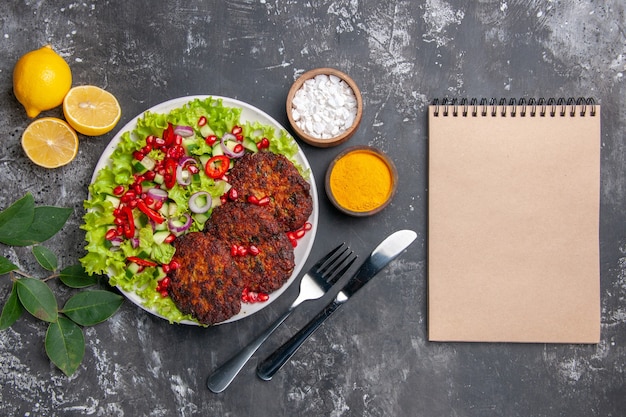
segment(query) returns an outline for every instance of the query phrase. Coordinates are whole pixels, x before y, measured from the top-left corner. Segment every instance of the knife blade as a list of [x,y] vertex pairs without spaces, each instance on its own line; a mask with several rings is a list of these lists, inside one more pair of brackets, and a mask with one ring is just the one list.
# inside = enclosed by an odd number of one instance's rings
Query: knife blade
[[392,234],[377,246],[331,302],[312,319],[307,325],[257,366],[257,375],[264,380],[270,380],[274,375],[296,352],[299,348],[338,308],[344,304],[360,289],[375,276],[388,264],[405,250],[418,236],[413,230],[401,230]]

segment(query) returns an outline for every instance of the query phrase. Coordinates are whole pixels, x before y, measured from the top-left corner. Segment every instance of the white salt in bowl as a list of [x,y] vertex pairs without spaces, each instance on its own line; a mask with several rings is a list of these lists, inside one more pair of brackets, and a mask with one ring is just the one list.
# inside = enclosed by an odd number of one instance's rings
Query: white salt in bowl
[[287,94],[286,111],[290,124],[296,135],[305,142],[316,147],[331,147],[346,142],[356,131],[362,118],[363,108],[361,93],[354,80],[344,73],[336,69],[330,68],[319,68],[304,72],[294,83]]

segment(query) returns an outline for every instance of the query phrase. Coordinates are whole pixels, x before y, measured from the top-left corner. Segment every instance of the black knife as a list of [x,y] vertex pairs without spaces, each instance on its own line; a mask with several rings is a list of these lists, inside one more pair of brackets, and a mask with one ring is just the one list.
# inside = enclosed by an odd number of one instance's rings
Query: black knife
[[346,303],[351,297],[390,262],[398,256],[416,239],[417,235],[413,230],[402,230],[394,233],[381,242],[363,263],[353,276],[331,302],[301,330],[257,366],[257,375],[264,380],[270,380],[277,371],[290,359],[309,336],[342,305]]

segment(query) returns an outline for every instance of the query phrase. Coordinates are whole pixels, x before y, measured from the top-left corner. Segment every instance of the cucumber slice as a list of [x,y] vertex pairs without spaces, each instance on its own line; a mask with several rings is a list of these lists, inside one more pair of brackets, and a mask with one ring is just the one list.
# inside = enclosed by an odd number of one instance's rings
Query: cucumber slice
[[167,215],[167,217],[172,217],[176,215],[178,211],[178,204],[173,201],[169,203],[169,205]]
[[119,207],[120,201],[121,200],[117,197],[111,195],[107,195],[105,198],[106,201],[110,202],[113,206],[115,208]]
[[155,279],[156,280],[158,281],[162,279],[167,275],[163,270],[164,269],[160,267],[156,267],[154,271],[154,275],[153,275]]
[[191,154],[193,150],[197,149],[199,147],[197,141],[195,137],[191,137],[189,138],[183,139],[182,144],[182,145],[185,149],[187,153],[187,154]]
[[211,157],[211,155],[208,155],[204,154],[206,155],[201,155],[199,158],[199,159],[200,162],[203,170],[206,165],[206,164]]
[[195,222],[202,227],[203,227],[207,220],[209,219],[210,215],[206,213],[195,213],[197,214],[193,214],[192,217]]
[[160,231],[169,231],[166,220],[163,223],[154,225],[155,230],[155,234]]
[[126,269],[125,274],[128,278],[131,278],[138,273],[141,267],[137,264],[133,262],[132,262],[128,264]]
[[161,231],[156,231],[153,235],[154,242],[157,244],[161,244],[164,243],[165,239],[170,235],[170,231],[168,230],[163,230]]
[[156,162],[155,160],[148,156],[146,156],[140,161],[136,161],[133,163],[133,167],[136,172],[140,174],[142,174],[155,168]]
[[254,153],[258,152],[257,143],[252,140],[248,138],[244,138],[243,143],[244,148]]
[[228,140],[224,142],[225,145],[229,150],[234,152],[235,147],[239,144],[239,142],[230,140]]
[[212,151],[212,155],[215,156],[224,155],[224,153],[220,142],[217,142],[217,143],[213,145]]
[[205,138],[211,135],[215,135],[215,133],[208,124],[206,124],[200,128],[200,134]]

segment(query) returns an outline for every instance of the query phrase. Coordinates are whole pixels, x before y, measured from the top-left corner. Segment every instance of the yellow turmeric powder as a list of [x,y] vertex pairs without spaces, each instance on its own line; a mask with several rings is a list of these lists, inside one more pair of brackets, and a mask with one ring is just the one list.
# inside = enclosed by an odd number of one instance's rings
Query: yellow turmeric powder
[[359,212],[365,212],[378,208],[386,202],[392,191],[392,174],[388,165],[380,156],[370,150],[355,150],[338,159],[330,174],[329,181],[330,190],[339,205],[350,211]]

